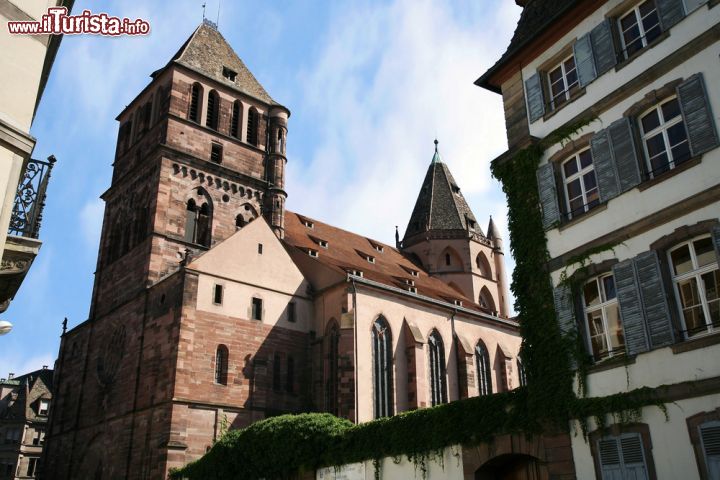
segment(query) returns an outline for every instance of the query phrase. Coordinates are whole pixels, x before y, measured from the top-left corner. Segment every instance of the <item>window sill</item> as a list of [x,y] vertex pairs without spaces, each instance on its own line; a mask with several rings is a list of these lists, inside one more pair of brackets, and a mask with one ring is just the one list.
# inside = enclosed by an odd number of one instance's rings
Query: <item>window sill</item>
[[589,367],[587,371],[589,375],[590,374],[614,369],[621,366],[625,366],[630,365],[635,363],[635,357],[629,357],[624,354],[618,354],[603,360]]
[[[571,93],[570,98],[564,103],[558,107],[548,112],[542,117],[544,122],[547,121],[561,111],[567,106],[573,103],[577,99],[583,96],[586,92],[586,88],[584,87],[578,89]],[[549,104],[545,106],[549,107]]]
[[659,175],[652,179],[641,182],[638,186],[639,191],[643,191],[650,188],[659,183],[660,183],[681,173],[688,169],[701,163],[702,155],[689,159],[678,166]]
[[657,39],[643,48],[635,52],[627,58],[619,62],[615,67],[615,71],[617,72],[621,70],[631,63],[637,58],[647,51],[653,48],[658,44],[670,36],[669,31],[663,31]]
[[578,223],[599,213],[607,209],[607,203],[603,203],[585,212],[575,216],[570,220],[563,223],[559,226],[559,231],[562,231],[573,226]]
[[699,349],[718,344],[720,344],[720,332],[714,332],[705,335],[672,345],[672,350],[674,354],[677,354]]

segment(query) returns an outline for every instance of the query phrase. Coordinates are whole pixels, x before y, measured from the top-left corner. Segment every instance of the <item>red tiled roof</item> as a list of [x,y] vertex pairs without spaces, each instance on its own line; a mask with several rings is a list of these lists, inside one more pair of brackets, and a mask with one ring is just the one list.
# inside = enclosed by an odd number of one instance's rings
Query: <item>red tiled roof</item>
[[[318,256],[312,258],[324,265],[343,273],[353,270],[363,271],[363,278],[388,286],[407,290],[409,286],[404,280],[411,280],[419,295],[452,304],[454,300],[461,300],[464,308],[490,314],[489,310],[483,308],[441,280],[430,276],[417,261],[395,248],[383,243],[286,210],[285,219],[285,236],[284,241],[289,248],[294,248],[306,252],[310,249],[318,252]],[[328,241],[327,249],[318,245],[317,240]],[[383,252],[376,250],[374,245],[382,246]],[[374,257],[374,263],[368,262],[367,257]],[[418,277],[411,275],[412,271],[418,271]],[[304,222],[311,222],[312,228],[306,226]]]

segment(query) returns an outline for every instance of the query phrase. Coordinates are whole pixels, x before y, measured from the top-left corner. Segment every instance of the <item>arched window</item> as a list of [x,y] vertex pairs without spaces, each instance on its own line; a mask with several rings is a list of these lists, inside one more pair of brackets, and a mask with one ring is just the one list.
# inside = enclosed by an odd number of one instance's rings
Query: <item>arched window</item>
[[240,130],[239,130],[241,110],[242,108],[240,100],[236,100],[233,104],[232,116],[230,134],[236,138],[240,138]]
[[527,375],[522,361],[520,357],[518,357],[517,360],[517,367],[518,373],[519,387],[523,387],[527,385]]
[[445,256],[445,262],[446,266],[450,266],[451,264],[451,255],[448,253],[446,253]]
[[488,350],[480,340],[475,347],[476,366],[477,370],[478,386],[479,395],[487,395],[492,394],[492,384],[490,363]]
[[[207,200],[198,206],[195,200],[191,198],[187,201],[186,211],[185,234],[184,239],[189,242],[199,244],[208,247],[210,246],[211,236],[212,214],[211,209]],[[199,195],[204,192],[198,191]]]
[[373,324],[372,332],[373,364],[374,406],[375,418],[393,415],[393,388],[392,373],[393,369],[392,358],[392,335],[388,324],[384,317],[380,316]]
[[216,90],[211,90],[209,93],[208,98],[206,120],[206,126],[216,131],[218,127],[219,106],[220,108],[219,96]]
[[463,261],[456,251],[451,247],[445,247],[437,258],[437,266],[442,270],[448,271],[462,269]]
[[479,304],[484,308],[494,312],[496,311],[496,307],[492,295],[487,287],[483,286],[480,293],[479,300]]
[[200,115],[202,94],[202,86],[198,83],[194,83],[191,90],[190,108],[189,109],[188,116],[189,120],[199,123],[200,119]]
[[257,146],[258,144],[258,122],[259,124],[258,114],[257,110],[253,107],[248,111],[247,132],[247,142],[252,145]]
[[492,272],[489,261],[483,252],[480,252],[476,258],[476,264],[478,269],[481,276],[488,278],[492,278]]
[[226,346],[221,344],[217,348],[216,352],[215,365],[215,383],[223,385],[227,385],[228,363],[228,350]]
[[433,406],[447,402],[446,377],[446,370],[444,344],[442,338],[437,330],[433,330],[428,339],[429,355],[431,398],[431,403]]
[[334,321],[331,321],[330,327],[326,334],[327,367],[326,390],[326,410],[331,413],[337,415],[338,413],[338,374],[339,352],[339,333],[337,325]]
[[236,224],[236,228],[239,229],[243,228],[247,223],[243,217],[242,214],[238,214],[236,217],[235,224]]

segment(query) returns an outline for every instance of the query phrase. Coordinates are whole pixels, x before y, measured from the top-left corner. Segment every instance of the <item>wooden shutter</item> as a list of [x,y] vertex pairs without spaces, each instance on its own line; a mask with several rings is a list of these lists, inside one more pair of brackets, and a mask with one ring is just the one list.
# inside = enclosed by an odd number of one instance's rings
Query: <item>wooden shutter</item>
[[716,480],[720,479],[720,422],[716,421],[712,421],[699,426],[702,448],[708,472],[708,480]]
[[593,57],[593,47],[592,49],[590,34],[588,33],[578,39],[573,46],[573,51],[578,78],[579,87],[584,87],[594,80],[597,76],[595,65],[595,60]]
[[623,434],[620,438],[620,448],[623,461],[623,465],[625,472],[623,478],[638,480],[647,480],[648,478],[646,465],[644,456],[642,439],[638,433],[632,434]]
[[603,439],[598,442],[598,447],[599,461],[602,473],[602,480],[623,480],[623,473],[620,455],[618,447],[618,443],[616,438],[609,438],[607,439]]
[[594,167],[598,184],[599,194],[601,202],[605,203],[619,194],[619,187],[616,175],[616,171],[611,149],[609,133],[606,129],[595,134],[592,138],[590,144]]
[[661,25],[664,31],[668,30],[685,17],[685,12],[682,0],[656,0],[657,7]]
[[[560,285],[554,289],[554,303],[558,322],[560,330],[563,335],[573,335],[577,333],[577,325],[575,315],[574,304],[571,289],[565,285]],[[571,368],[575,369],[577,367],[575,359],[572,355],[570,361]]]
[[608,129],[613,159],[615,163],[615,168],[620,189],[621,192],[625,192],[633,188],[639,184],[641,179],[639,165],[632,124],[629,118],[624,117],[610,124]]
[[659,260],[656,251],[652,250],[642,253],[635,257],[634,261],[643,308],[644,315],[649,335],[650,344],[654,348],[674,344],[674,337],[667,300],[661,274]]
[[692,76],[676,88],[687,132],[691,151],[693,156],[701,154],[718,146],[718,134],[714,122],[702,74],[698,73]]
[[549,163],[540,166],[537,171],[537,175],[539,199],[542,210],[542,216],[543,226],[545,230],[550,229],[560,221],[560,214],[553,165]]
[[545,103],[540,75],[540,74],[536,73],[527,80],[525,82],[526,95],[528,111],[530,123],[534,122],[543,116],[545,112]]
[[719,267],[720,265],[720,226],[713,226],[711,234],[715,250],[718,263]]
[[629,259],[619,263],[613,266],[613,270],[620,313],[625,339],[625,344],[628,355],[634,355],[648,350],[648,346],[645,323],[643,317],[643,312],[633,260]]
[[595,63],[595,67],[596,75],[599,76],[606,72],[617,64],[617,54],[613,39],[611,23],[611,19],[607,19],[592,30],[590,35]]

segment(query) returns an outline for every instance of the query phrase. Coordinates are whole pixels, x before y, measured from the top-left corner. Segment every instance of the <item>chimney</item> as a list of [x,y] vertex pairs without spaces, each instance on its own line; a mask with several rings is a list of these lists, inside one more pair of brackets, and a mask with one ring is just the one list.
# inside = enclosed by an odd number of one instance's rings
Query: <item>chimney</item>
[[8,380],[10,380],[14,378],[14,373],[12,372],[11,371],[8,375]]
[[47,370],[48,366],[47,365],[43,365],[42,368],[42,370]]

